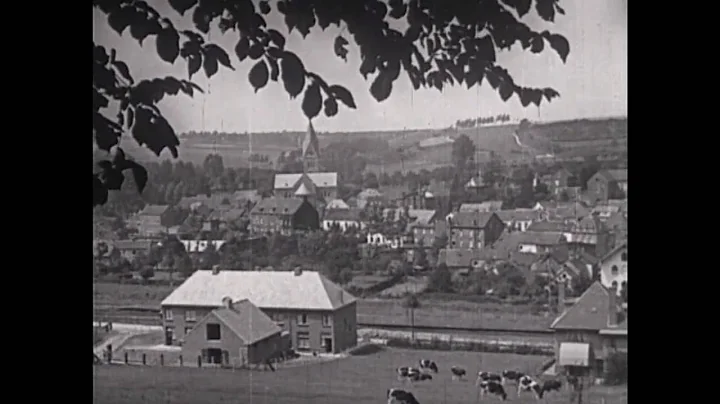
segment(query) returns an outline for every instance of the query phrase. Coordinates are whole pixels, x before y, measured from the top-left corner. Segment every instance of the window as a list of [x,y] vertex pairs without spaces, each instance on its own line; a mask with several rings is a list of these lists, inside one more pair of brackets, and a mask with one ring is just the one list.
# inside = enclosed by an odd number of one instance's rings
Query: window
[[324,327],[328,327],[331,326],[331,316],[329,315],[323,315],[322,318],[322,324]]
[[206,327],[206,339],[210,341],[211,340],[212,340],[216,341],[221,339],[220,325],[218,324],[207,324]]
[[186,336],[192,331],[193,327],[185,327],[184,331],[184,335]]
[[298,332],[297,335],[297,349],[300,350],[309,350],[310,348],[310,342],[309,333],[305,332]]
[[165,320],[170,321],[174,320],[173,319],[173,315],[172,310],[168,309],[167,308],[164,312],[164,314]]
[[614,264],[611,268],[611,274],[613,275],[617,275],[619,271],[617,266],[615,265]]
[[299,314],[297,320],[298,325],[307,325],[308,323],[308,321],[307,314]]
[[621,257],[621,261],[626,262],[627,262],[627,252],[622,252]]
[[196,312],[193,310],[187,310],[185,313],[185,321],[196,321]]

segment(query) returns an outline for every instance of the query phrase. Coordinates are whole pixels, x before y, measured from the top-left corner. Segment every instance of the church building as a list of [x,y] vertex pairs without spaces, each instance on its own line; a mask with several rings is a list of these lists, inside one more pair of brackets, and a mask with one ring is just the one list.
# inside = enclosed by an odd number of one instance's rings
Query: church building
[[274,193],[276,197],[295,198],[306,198],[312,203],[323,205],[337,197],[337,172],[324,172],[320,171],[320,148],[318,139],[311,122],[309,124],[305,136],[302,142],[302,151],[303,173],[298,173],[276,174],[274,184]]

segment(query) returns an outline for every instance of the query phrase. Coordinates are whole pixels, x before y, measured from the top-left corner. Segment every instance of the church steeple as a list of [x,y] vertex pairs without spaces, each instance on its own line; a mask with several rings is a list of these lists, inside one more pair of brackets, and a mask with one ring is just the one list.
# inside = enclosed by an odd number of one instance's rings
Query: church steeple
[[309,122],[305,136],[302,143],[302,156],[304,172],[319,172],[319,142],[311,121]]

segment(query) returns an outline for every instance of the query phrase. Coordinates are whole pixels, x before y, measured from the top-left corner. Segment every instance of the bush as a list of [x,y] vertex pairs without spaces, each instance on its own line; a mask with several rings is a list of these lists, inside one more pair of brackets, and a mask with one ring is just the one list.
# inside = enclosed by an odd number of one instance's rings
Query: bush
[[604,377],[605,383],[609,385],[618,385],[627,383],[627,354],[622,352],[614,352],[607,359],[606,371]]

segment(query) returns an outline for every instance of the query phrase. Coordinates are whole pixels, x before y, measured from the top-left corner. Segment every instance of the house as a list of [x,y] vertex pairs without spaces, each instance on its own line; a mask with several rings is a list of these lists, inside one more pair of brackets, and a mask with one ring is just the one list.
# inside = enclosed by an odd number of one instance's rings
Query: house
[[515,209],[513,210],[499,210],[495,212],[498,216],[506,225],[508,230],[513,231],[520,231],[522,232],[527,230],[533,222],[539,220],[540,214],[539,212],[531,209]]
[[592,372],[596,375],[601,375],[605,369],[606,358],[615,351],[627,352],[627,313],[618,302],[616,290],[609,290],[596,281],[582,294],[572,306],[565,308],[564,285],[559,283],[558,298],[562,312],[553,322],[550,327],[554,332],[556,359],[559,363],[561,347],[565,343],[583,344],[595,362],[591,364]]
[[522,253],[543,254],[550,252],[559,246],[566,243],[565,237],[562,233],[552,232],[537,232],[525,231],[527,232],[517,233],[514,235],[517,245],[517,251]]
[[212,247],[215,251],[219,251],[221,247],[225,244],[224,240],[194,240],[179,240],[185,248],[186,252],[191,253],[201,253],[205,251],[208,247]]
[[368,233],[366,236],[366,244],[379,247],[385,247],[394,249],[403,248],[405,243],[404,242],[404,238],[399,236],[393,237],[386,236],[386,235],[379,232],[372,233]]
[[435,237],[435,220],[437,215],[435,210],[409,210],[410,219],[414,220],[407,226],[412,230],[414,243],[428,247],[433,245]]
[[481,203],[464,203],[460,205],[459,212],[493,212],[498,211],[502,209],[503,201],[486,201]]
[[350,209],[333,209],[326,211],[322,223],[322,227],[325,231],[329,231],[336,227],[344,232],[349,230],[352,228],[362,230],[367,226],[366,222],[362,218],[362,209],[352,208]]
[[110,242],[111,247],[118,250],[121,256],[131,262],[139,255],[147,255],[152,247],[154,243],[152,240],[142,239],[136,240],[118,240]]
[[327,204],[325,208],[326,210],[339,209],[350,209],[350,205],[341,199],[334,199],[327,203]]
[[568,246],[572,249],[578,251],[583,251],[597,257],[602,257],[609,251],[613,244],[612,235],[604,224],[597,216],[588,216],[570,223],[570,227],[569,231],[566,235]]
[[480,248],[493,243],[498,239],[505,229],[505,225],[495,212],[457,212],[449,214],[446,218],[449,229],[449,248]]
[[357,325],[356,298],[317,272],[298,269],[294,271],[222,271],[217,269],[196,271],[161,303],[163,325],[166,335],[166,344],[179,344],[193,329],[198,321],[223,305],[223,299],[228,298],[235,302],[247,299],[275,322],[281,329],[289,334],[290,344],[296,350],[304,351],[337,353],[357,345]]
[[155,235],[163,233],[166,230],[162,219],[169,209],[169,205],[146,205],[144,209],[135,215],[128,223],[138,229],[139,234],[144,235]]
[[627,241],[623,241],[601,258],[599,262],[600,272],[600,281],[604,287],[611,287],[615,286],[620,293],[627,283]]
[[[230,297],[222,298],[222,306],[211,311],[189,327],[182,340],[182,354],[187,358],[202,358],[203,363],[221,364],[225,366],[242,367],[253,364],[265,363],[285,348],[281,334],[282,330],[279,326],[250,301],[246,299],[234,302]],[[165,337],[173,337],[168,332]],[[165,343],[172,344],[171,339]]]
[[361,191],[356,197],[356,203],[357,207],[363,209],[367,207],[382,206],[384,202],[383,194],[376,189],[366,188]]
[[319,212],[305,199],[271,197],[264,199],[257,203],[250,213],[250,231],[256,233],[279,232],[286,234],[298,230],[314,230],[320,228]]
[[599,171],[588,180],[587,185],[587,194],[596,201],[606,201],[610,199],[627,199],[627,169],[617,169],[615,170],[603,170]]

